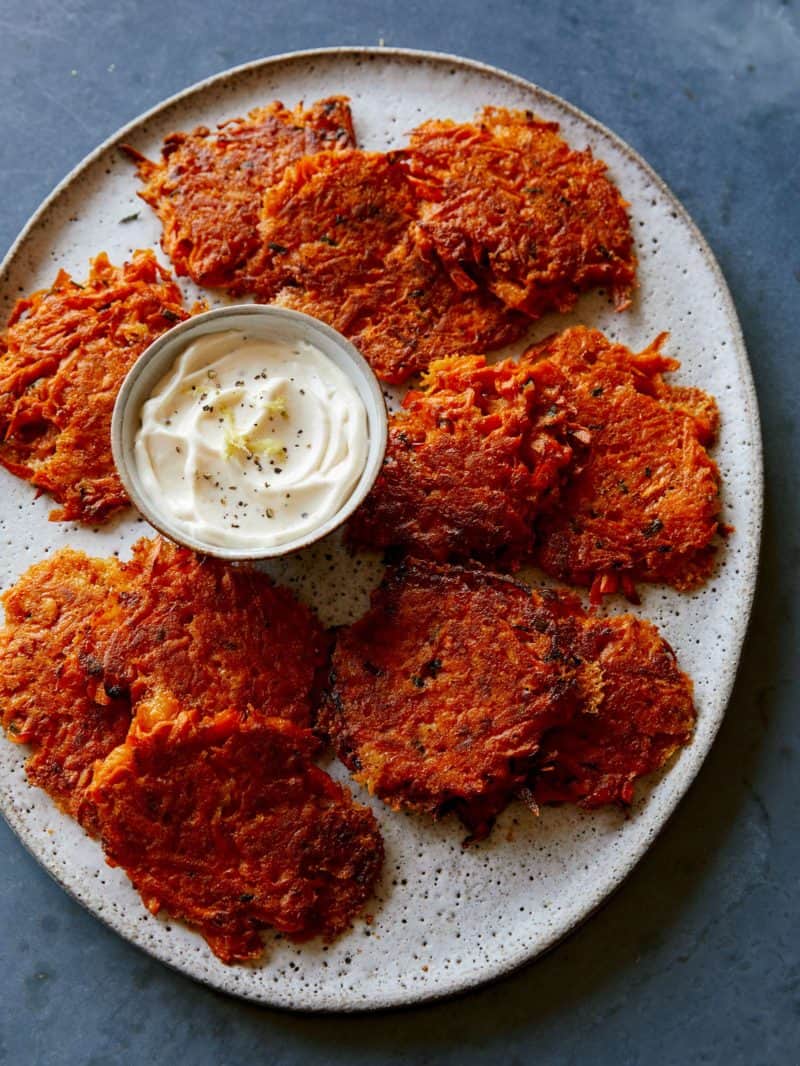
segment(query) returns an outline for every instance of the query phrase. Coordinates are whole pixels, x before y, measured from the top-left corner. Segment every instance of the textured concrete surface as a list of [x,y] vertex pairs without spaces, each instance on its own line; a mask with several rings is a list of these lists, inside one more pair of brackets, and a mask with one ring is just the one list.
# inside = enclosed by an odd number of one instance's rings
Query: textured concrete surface
[[800,12],[796,2],[703,0],[535,3],[467,0],[458,3],[310,2],[288,6],[245,0],[230,4],[102,3],[97,0],[2,0],[0,10],[0,245],[4,250],[49,189],[107,134],[161,98],[213,72],[263,55],[317,45],[385,43],[462,53],[518,72],[591,112],[639,149],[682,199],[708,238],[728,278],[743,324],[760,397],[767,460],[767,508],[761,582],[737,688],[720,736],[696,784],[648,857],[604,910],[550,956],[498,985],[443,1004],[392,1015],[352,1018],[301,1017],[252,1008],[193,985],[118,939],[61,892],[0,824],[0,1062],[12,1064],[112,1066],[119,1063],[278,1064],[511,1063],[769,1066],[800,1063],[800,831],[797,630],[798,613],[797,450],[800,277],[799,134]]

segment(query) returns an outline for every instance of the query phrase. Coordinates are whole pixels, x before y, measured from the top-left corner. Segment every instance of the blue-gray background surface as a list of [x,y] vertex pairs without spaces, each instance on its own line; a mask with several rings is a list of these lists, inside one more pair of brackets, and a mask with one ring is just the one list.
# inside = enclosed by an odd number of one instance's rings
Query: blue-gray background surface
[[0,1062],[21,1066],[148,1064],[292,1064],[497,1063],[769,1066],[800,1063],[800,711],[797,706],[798,528],[797,444],[800,280],[800,13],[796,2],[701,0],[527,3],[514,0],[439,2],[222,0],[110,2],[99,0],[0,0],[0,251],[4,250],[51,187],[103,138],[163,97],[224,68],[269,54],[315,46],[384,43],[464,54],[511,70],[564,97],[603,121],[643,154],[688,207],[721,262],[741,317],[758,389],[766,445],[767,506],[760,588],[735,694],[718,740],[698,780],[656,846],[606,908],[550,956],[497,985],[432,1007],[373,1017],[303,1017],[254,1008],[198,987],[124,943],[63,894],[0,823]]

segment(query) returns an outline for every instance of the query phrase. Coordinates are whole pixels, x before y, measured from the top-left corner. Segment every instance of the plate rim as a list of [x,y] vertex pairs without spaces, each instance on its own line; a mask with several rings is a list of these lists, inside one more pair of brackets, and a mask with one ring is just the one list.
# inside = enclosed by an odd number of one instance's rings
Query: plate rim
[[737,679],[758,583],[764,511],[764,478],[763,439],[757,394],[742,327],[726,278],[706,238],[678,197],[641,154],[610,128],[563,97],[522,76],[482,61],[439,51],[398,47],[345,45],[296,50],[263,57],[221,70],[167,97],[118,128],[78,162],[34,210],[0,262],[0,282],[5,278],[19,251],[53,205],[81,174],[134,130],[186,99],[237,77],[290,62],[338,56],[421,60],[488,75],[535,94],[611,140],[620,152],[642,169],[689,230],[718,285],[726,319],[730,322],[737,372],[747,398],[744,413],[752,429],[753,473],[752,498],[753,542],[744,559],[745,610],[738,612],[731,624],[735,641],[735,653],[720,702],[721,711],[710,732],[704,752],[687,767],[680,792],[668,804],[660,823],[622,862],[615,883],[578,917],[553,930],[544,943],[525,957],[485,967],[485,975],[453,981],[441,990],[399,990],[399,994],[384,994],[367,1004],[355,1002],[332,1005],[307,1005],[274,1001],[267,997],[254,997],[245,991],[221,987],[211,979],[192,972],[117,929],[112,921],[85,901],[35,852],[32,836],[15,810],[0,805],[0,815],[26,850],[67,895],[126,942],[176,972],[211,989],[255,1005],[298,1014],[359,1014],[408,1009],[459,996],[497,982],[538,960],[579,929],[616,894],[665,829],[689,791],[710,752],[728,708]]

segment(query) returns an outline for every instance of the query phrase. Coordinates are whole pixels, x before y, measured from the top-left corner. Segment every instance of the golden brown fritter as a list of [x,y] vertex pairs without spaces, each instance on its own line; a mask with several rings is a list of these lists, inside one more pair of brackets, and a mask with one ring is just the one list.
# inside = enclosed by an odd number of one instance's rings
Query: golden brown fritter
[[339,631],[332,661],[330,688],[317,721],[357,780],[391,806],[441,815],[453,809],[478,840],[487,834],[495,816],[524,784],[545,730],[569,721],[578,707],[592,704],[596,679],[576,658],[561,653],[554,627],[555,617],[547,602],[526,587],[484,571],[414,561],[389,573],[373,597],[371,609],[356,623]]
[[390,805],[440,815],[454,809],[477,838],[486,835],[494,817],[515,794],[533,803],[574,802],[588,807],[631,802],[636,779],[661,767],[692,735],[695,719],[691,682],[678,666],[674,652],[651,623],[626,615],[603,619],[587,613],[574,595],[552,590],[537,591],[481,569],[443,566],[416,560],[389,572],[365,617],[339,632],[333,657],[330,685],[317,722],[357,780]]
[[52,495],[61,507],[50,513],[50,520],[77,520],[89,523],[100,523],[128,502],[111,456],[110,425],[116,397],[123,379],[136,359],[155,338],[188,316],[180,291],[149,251],[137,251],[130,262],[114,268],[104,253],[93,259],[88,279],[81,285],[61,270],[52,287],[17,302],[0,343],[0,462],[13,473]]
[[707,578],[713,565],[715,536],[720,529],[719,472],[706,449],[717,433],[718,415],[713,399],[698,389],[669,386],[662,376],[680,365],[660,354],[663,336],[638,356],[593,330],[576,326],[528,350],[518,364],[509,359],[488,368],[482,356],[435,361],[420,391],[408,392],[401,411],[391,418],[387,457],[374,489],[350,523],[350,541],[360,546],[401,547],[412,554],[442,561],[474,558],[506,570],[533,556],[547,572],[568,583],[591,586],[593,603],[620,589],[635,602],[635,581],[664,581],[680,589],[694,588]]
[[98,676],[102,664],[82,648],[91,617],[111,597],[128,588],[135,574],[113,559],[93,559],[70,549],[64,549],[32,567],[3,596],[6,617],[4,630],[0,631],[0,712],[3,726],[10,740],[31,745],[32,752],[25,765],[30,782],[44,789],[60,807],[77,819],[91,833],[97,832],[93,807],[85,795],[95,760],[104,757],[125,738],[131,719],[130,703],[123,697],[109,699]]
[[678,748],[690,742],[696,717],[692,697],[692,683],[678,666],[674,652],[652,624],[627,614],[603,619],[588,616],[579,606],[566,604],[562,624],[562,647],[599,667],[602,675],[602,699],[589,713],[579,712],[566,724],[545,734],[530,780],[534,797],[539,803],[570,802],[586,807],[632,802],[636,779],[661,768]]
[[292,112],[277,101],[246,116],[221,123],[214,132],[202,126],[189,133],[174,133],[165,139],[160,162],[151,162],[127,145],[125,150],[134,158],[144,189],[139,195],[154,208],[163,225],[162,246],[171,259],[178,275],[188,275],[200,285],[230,287],[247,268],[248,259],[259,249],[258,223],[263,191],[280,180],[289,163],[322,150],[354,146],[355,141],[349,104],[346,97],[332,97],[315,102],[307,111],[301,103]]
[[419,254],[412,236],[408,233],[386,258],[385,268],[359,298],[358,311],[348,307],[339,327],[366,357],[378,376],[390,383],[396,384],[425,369],[445,352],[454,355],[494,350],[518,340],[529,327],[525,317],[509,310],[489,292],[482,290],[466,293],[458,289],[438,264],[425,261]]
[[571,425],[568,407],[554,408],[552,390],[546,382],[531,383],[526,369],[510,359],[488,366],[484,356],[441,359],[431,365],[420,390],[407,393],[401,410],[390,418],[389,441],[383,467],[370,494],[349,522],[349,538],[353,544],[376,547],[400,546],[414,555],[441,561],[477,559],[504,569],[512,568],[532,552],[534,518],[556,498],[565,469],[575,465],[587,435]]
[[92,834],[100,836],[110,863],[124,867],[151,911],[165,910],[197,927],[224,963],[256,958],[262,953],[261,931],[269,926],[299,940],[320,934],[329,939],[346,929],[370,893],[383,861],[383,844],[373,816],[312,762],[320,744],[307,727],[312,689],[325,658],[326,638],[313,616],[265,575],[246,567],[227,567],[159,540],[137,543],[131,563],[93,559],[67,548],[29,570],[5,596],[6,625],[0,634],[0,714],[9,737],[32,746],[27,775]]
[[607,176],[605,163],[594,159],[590,151],[573,151],[558,134],[558,124],[540,121],[530,113],[489,107],[479,111],[473,124],[431,119],[413,132],[407,161],[422,205],[422,216],[415,233],[423,256],[437,257],[458,285],[467,292],[486,285],[505,305],[537,318],[550,309],[565,311],[572,307],[581,291],[601,285],[609,286],[620,309],[628,306],[634,282],[636,262],[625,201]]
[[181,709],[198,708],[205,716],[233,707],[266,716],[284,717],[304,726],[309,722],[311,692],[327,659],[328,641],[318,620],[289,590],[275,585],[267,574],[248,566],[230,566],[158,538],[137,543],[133,556],[142,573],[140,597],[132,611],[110,604],[111,615],[100,613],[93,622],[112,632],[102,655],[104,684],[110,696],[129,695],[141,724],[175,716]]
[[312,695],[327,659],[328,641],[318,621],[288,590],[275,586],[267,575],[247,567],[230,567],[159,539],[138,541],[131,562],[91,558],[67,548],[29,570],[5,596],[6,625],[0,636],[0,715],[9,737],[34,748],[26,768],[31,782],[45,789],[62,807],[93,832],[93,814],[84,797],[94,762],[124,740],[133,713],[143,727],[193,707],[208,716],[232,706],[257,716],[286,717],[305,727],[309,721]]
[[681,590],[694,588],[708,578],[714,562],[714,537],[720,529],[719,471],[707,451],[717,431],[717,412],[713,399],[698,389],[670,387],[661,376],[680,364],[660,354],[663,335],[638,356],[605,338],[599,331],[579,327],[550,338],[526,352],[522,360],[535,382],[541,374],[552,381],[554,372],[562,374],[562,403],[573,406],[577,419],[592,435],[584,464],[563,491],[555,508],[537,523],[537,560],[546,572],[568,583],[591,586],[594,602],[620,588],[635,600],[634,581],[665,582]]
[[508,312],[499,301],[486,292],[463,293],[456,288],[438,264],[423,261],[409,232],[418,208],[401,159],[395,154],[352,152],[324,153],[304,159],[287,170],[283,181],[265,194],[261,230],[262,248],[240,290],[253,290],[260,300],[267,300],[320,317],[351,339],[383,380],[398,383],[424,368],[438,355],[497,348],[519,337],[526,327],[525,317]]
[[124,868],[151,913],[163,910],[197,928],[214,952],[225,964],[258,958],[264,949],[260,932],[269,926],[299,941],[320,934],[329,940],[348,927],[371,892],[383,859],[383,843],[373,815],[311,761],[319,745],[311,733],[284,719],[252,717],[231,709],[205,718],[195,709],[142,731],[137,721],[125,742],[106,758],[96,772],[90,795],[99,812],[103,844],[109,863]]
[[360,290],[377,271],[383,271],[386,256],[402,238],[416,215],[416,201],[402,164],[393,154],[351,150],[321,153],[300,159],[286,170],[281,181],[266,191],[263,200],[260,233],[262,253],[251,265],[253,277],[244,279],[242,289],[254,288],[260,297],[268,300],[284,286],[336,294],[342,300],[343,289]]

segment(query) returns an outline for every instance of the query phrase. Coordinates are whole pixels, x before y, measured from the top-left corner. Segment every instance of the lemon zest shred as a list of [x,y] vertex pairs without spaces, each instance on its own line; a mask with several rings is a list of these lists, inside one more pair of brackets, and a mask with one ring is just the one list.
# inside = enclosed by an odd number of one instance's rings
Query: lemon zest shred
[[230,408],[225,408],[222,413],[225,421],[224,434],[224,453],[226,458],[232,458],[236,453],[247,455],[265,455],[272,459],[285,460],[288,454],[286,448],[276,438],[268,437],[260,439],[255,439],[249,434],[244,434],[236,430],[233,414]]
[[264,407],[265,413],[272,416],[277,415],[285,419],[288,419],[288,411],[285,398],[281,397],[265,402]]

